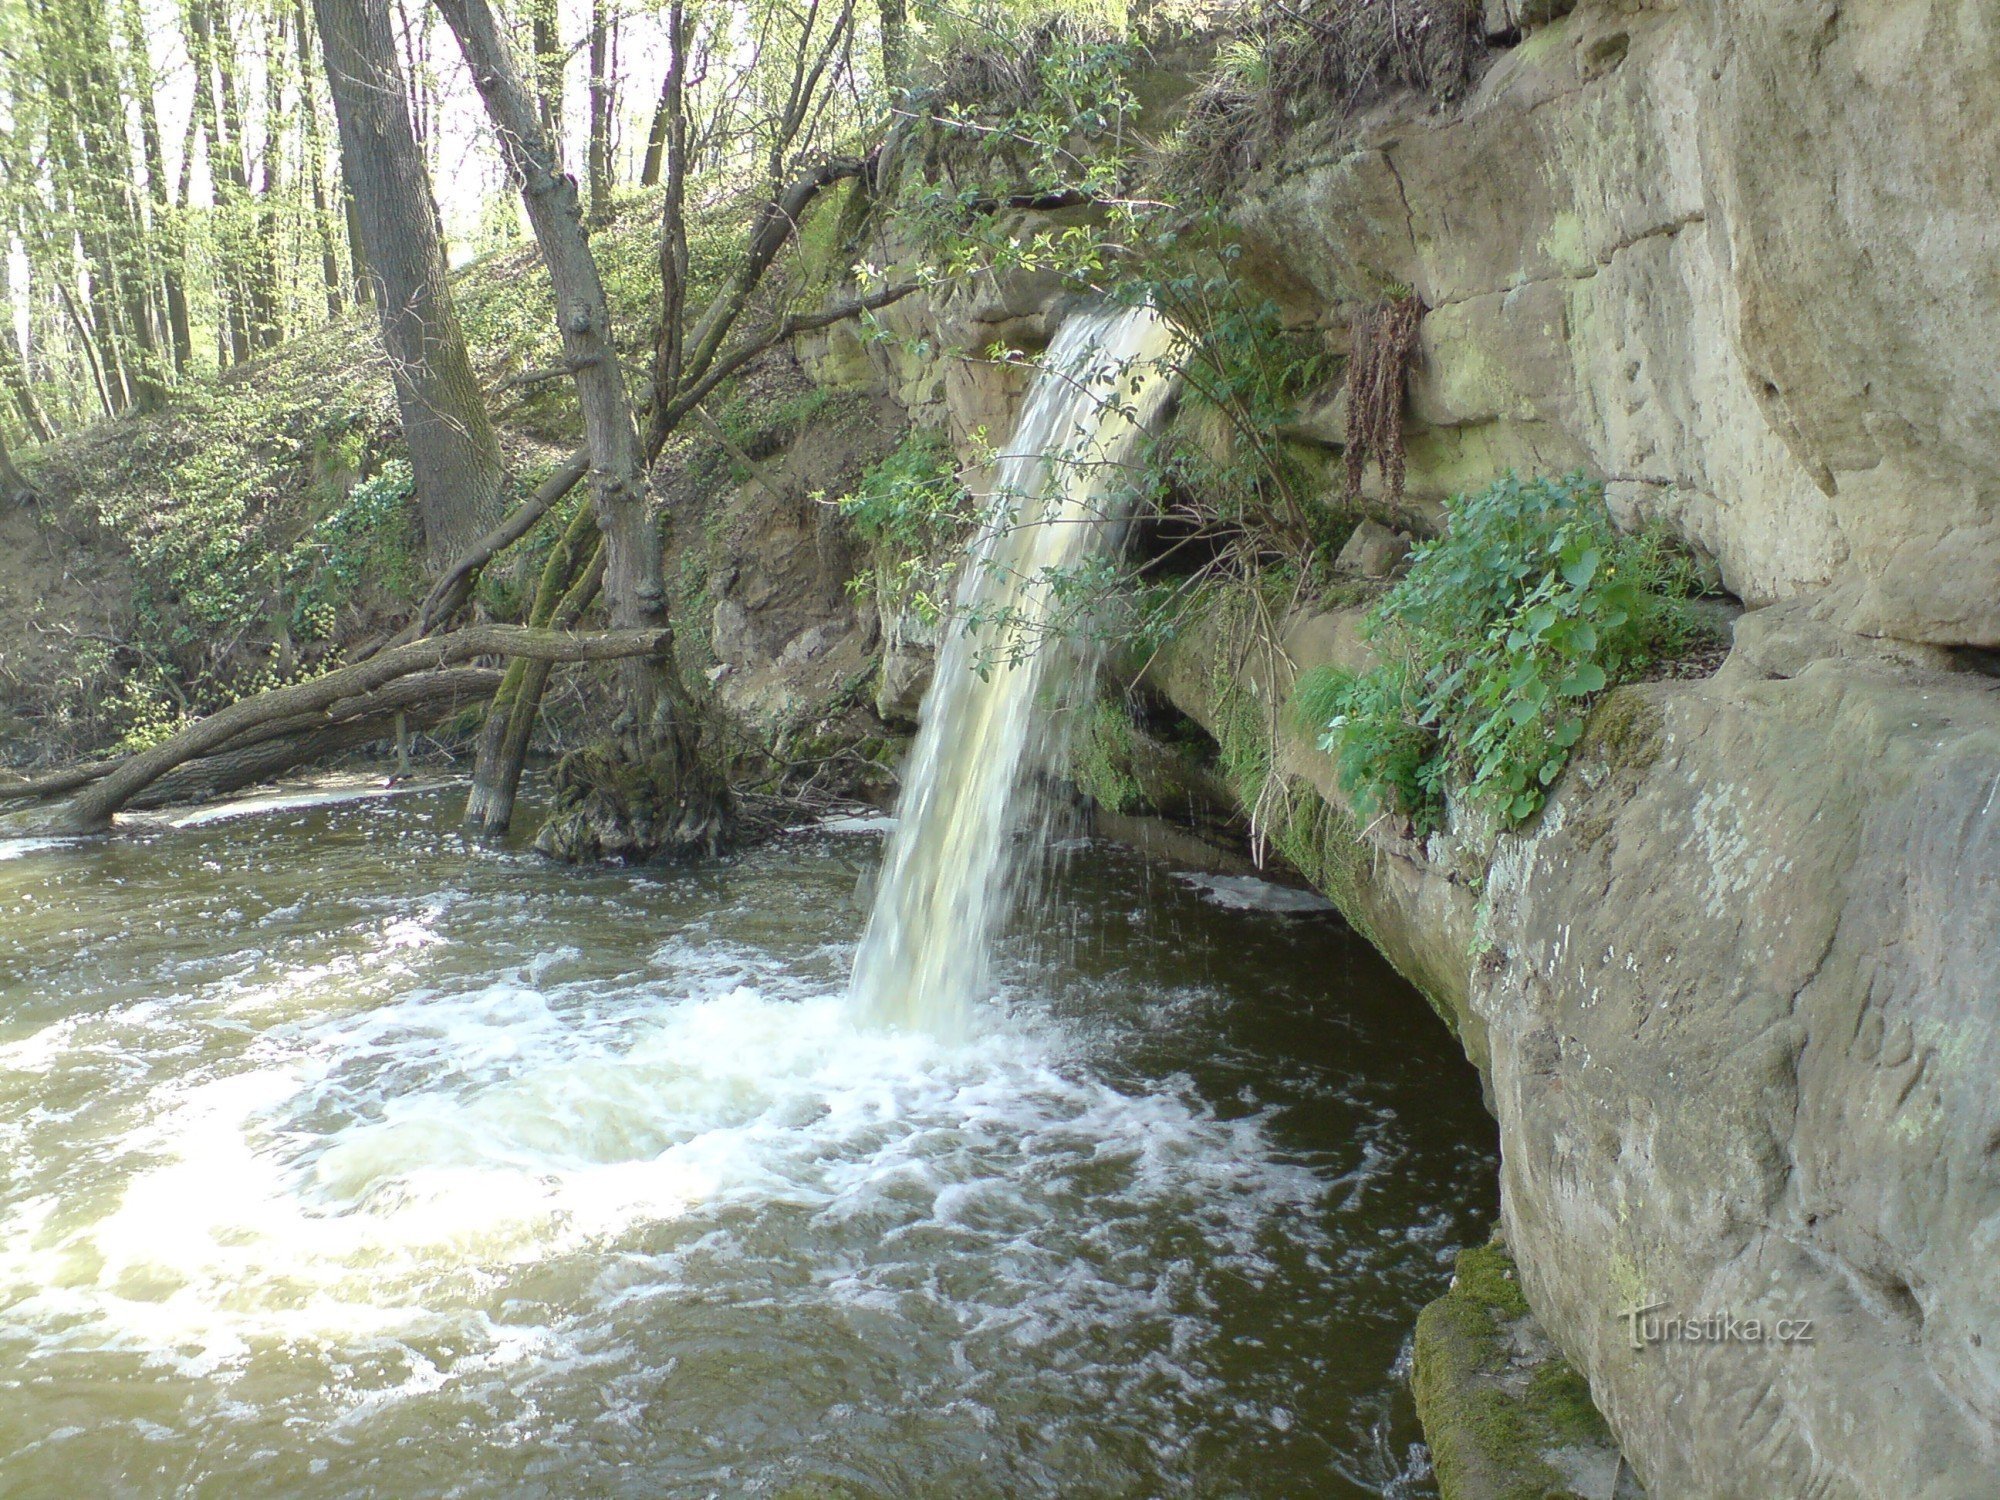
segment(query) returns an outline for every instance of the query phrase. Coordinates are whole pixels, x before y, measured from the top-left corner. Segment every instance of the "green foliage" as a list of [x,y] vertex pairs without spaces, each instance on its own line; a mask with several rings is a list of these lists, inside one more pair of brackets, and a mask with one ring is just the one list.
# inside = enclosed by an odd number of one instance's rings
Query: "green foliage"
[[1317,333],[1289,328],[1279,306],[1235,274],[1241,248],[1223,238],[1217,214],[1210,210],[1194,220],[1147,237],[1135,254],[1142,274],[1132,290],[1165,313],[1184,334],[1172,360],[1181,393],[1179,416],[1151,454],[1168,509],[1179,511],[1182,525],[1210,533],[1254,533],[1261,549],[1274,544],[1287,555],[1305,558],[1337,551],[1333,512],[1311,498],[1320,485],[1314,459],[1284,437],[1303,401],[1323,388],[1334,372],[1334,360]]
[[952,571],[955,550],[977,525],[977,504],[960,478],[952,451],[941,433],[913,428],[891,453],[865,471],[854,491],[834,502],[876,552],[875,573],[850,582],[852,591],[875,593],[929,626],[942,619],[948,602],[944,592]]
[[1127,81],[1134,60],[1130,45],[1107,25],[1058,11],[1027,21],[998,13],[962,15],[932,29],[935,81],[913,99],[933,134],[928,142],[931,176],[949,182],[921,199],[931,207],[967,207],[966,193],[1026,183],[1046,192],[1066,187],[1100,196],[1118,190],[1130,152],[1126,125],[1138,108]]
[[1374,0],[1262,0],[1236,8],[1207,77],[1198,85],[1162,155],[1160,171],[1165,180],[1213,198],[1226,194],[1244,175],[1263,164],[1303,120],[1346,114],[1388,90],[1413,90],[1440,104],[1459,97],[1470,82],[1478,52],[1478,6],[1463,0],[1403,0],[1397,5]]
[[863,536],[899,558],[925,557],[960,537],[976,519],[973,498],[960,479],[951,449],[942,432],[914,428],[890,454],[865,471],[854,491],[835,502]]
[[1131,721],[1122,703],[1100,699],[1083,712],[1073,729],[1068,754],[1070,778],[1081,792],[1110,812],[1125,812],[1141,804],[1144,792],[1133,771],[1135,752]]
[[1577,742],[1592,704],[1607,687],[1688,646],[1695,630],[1684,601],[1694,590],[1692,571],[1659,536],[1620,537],[1603,505],[1601,485],[1581,477],[1523,482],[1511,475],[1477,494],[1451,501],[1445,534],[1415,551],[1410,572],[1371,613],[1370,630],[1387,659],[1375,670],[1313,688],[1313,705],[1326,714],[1324,746],[1338,755],[1343,784],[1369,805],[1387,807],[1431,828],[1441,820],[1447,789],[1459,787],[1509,825],[1537,812]]
[[412,519],[414,484],[410,466],[403,460],[389,460],[378,474],[357,484],[332,512],[318,521],[290,551],[282,564],[291,606],[291,629],[300,639],[328,639],[334,636],[340,613],[365,586],[403,596],[414,592],[420,580]]

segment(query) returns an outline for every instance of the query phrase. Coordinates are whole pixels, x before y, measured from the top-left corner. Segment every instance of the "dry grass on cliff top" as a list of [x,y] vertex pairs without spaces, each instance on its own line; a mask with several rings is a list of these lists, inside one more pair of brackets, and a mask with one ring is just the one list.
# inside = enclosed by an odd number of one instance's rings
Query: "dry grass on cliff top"
[[1245,8],[1226,28],[1213,71],[1189,99],[1181,127],[1162,160],[1162,172],[1172,183],[1217,197],[1264,164],[1305,118],[1342,117],[1389,93],[1408,90],[1442,106],[1464,94],[1482,54],[1479,6],[1466,0],[1304,0],[1298,4],[1267,0]]

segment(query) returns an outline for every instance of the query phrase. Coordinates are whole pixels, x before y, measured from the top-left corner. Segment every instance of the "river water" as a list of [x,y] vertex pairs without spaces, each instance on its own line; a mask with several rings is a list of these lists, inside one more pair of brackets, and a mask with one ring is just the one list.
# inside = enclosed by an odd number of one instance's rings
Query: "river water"
[[72,846],[0,845],[0,1495],[25,1496],[720,1496],[842,1493],[862,1497],[1429,1495],[1399,1364],[1417,1308],[1444,1288],[1454,1247],[1483,1236],[1494,1207],[1493,1138],[1472,1072],[1422,1001],[1331,915],[1271,911],[1254,881],[1201,887],[1102,843],[1067,848],[1042,907],[997,949],[993,999],[953,1041],[868,1023],[845,989],[882,838],[863,823],[797,832],[712,866],[578,874],[459,838],[456,794],[430,792],[228,818]]

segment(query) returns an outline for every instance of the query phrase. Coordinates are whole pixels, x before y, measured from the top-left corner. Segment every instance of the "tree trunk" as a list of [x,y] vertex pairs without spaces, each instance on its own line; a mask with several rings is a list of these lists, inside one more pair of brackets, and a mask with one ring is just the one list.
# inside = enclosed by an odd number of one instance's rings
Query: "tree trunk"
[[0,499],[12,504],[26,504],[34,498],[34,491],[13,463],[4,435],[0,435]]
[[670,13],[667,44],[670,62],[650,125],[639,185],[648,188],[658,186],[669,154],[670,135],[678,128],[682,133],[684,149],[685,122],[682,112],[682,91],[686,70],[685,50],[688,44],[688,30],[682,11],[678,8]]
[[537,104],[545,136],[559,157],[564,133],[564,78],[566,57],[562,48],[557,0],[528,0]]
[[352,712],[336,721],[303,722],[261,740],[234,744],[169,772],[125,804],[136,810],[205,801],[275,778],[301,766],[387,739],[399,727],[428,730],[472,706],[492,692],[501,674],[493,668],[456,668],[409,677],[355,704]]
[[265,62],[265,130],[256,215],[254,253],[251,267],[253,340],[259,349],[271,349],[282,341],[284,333],[279,284],[279,217],[283,191],[283,75],[278,62],[284,53],[284,16],[273,14],[267,21],[270,43]]
[[369,272],[361,236],[360,221],[351,186],[346,182],[343,168],[339,189],[345,226],[353,295],[357,306],[373,306],[375,302],[373,282]]
[[[607,304],[582,219],[575,181],[564,174],[486,0],[435,0],[458,39],[492,120],[551,276],[563,344],[583,412],[593,504],[606,547],[604,591],[615,628],[666,630],[667,613],[661,541],[649,501],[639,434],[613,341]],[[575,792],[557,812],[569,830],[538,839],[538,846],[568,857],[642,857],[715,849],[729,832],[733,813],[724,783],[700,760],[697,721],[668,647],[660,656],[622,665],[623,733],[616,751],[583,763],[568,785],[558,773],[559,798]],[[615,802],[594,792],[592,770],[612,775],[619,785]]]
[[254,352],[254,292],[246,269],[252,259],[248,244],[249,183],[242,111],[236,86],[234,34],[230,26],[226,0],[210,0],[205,9],[208,53],[214,70],[215,102],[210,118],[214,128],[213,144],[220,150],[211,154],[212,171],[221,208],[220,253],[229,290],[227,324],[231,362],[238,365],[248,362]]
[[[181,769],[193,771],[223,756],[240,756],[269,743],[331,728],[342,728],[355,719],[392,720],[396,715],[415,712],[422,718],[433,704],[444,703],[454,712],[482,701],[498,689],[504,673],[493,667],[456,667],[404,676],[375,691],[339,702],[328,709],[264,719]],[[11,781],[0,775],[0,804],[49,799],[67,794],[105,778],[134,758],[130,756],[75,765]],[[174,771],[130,798],[128,806],[151,806],[169,798],[158,789],[173,783]]]
[[907,0],[877,0],[883,73],[883,81],[887,90],[893,97],[906,87],[908,82],[908,41]]
[[185,247],[178,206],[186,200],[184,191],[177,197],[168,179],[154,94],[156,85],[139,0],[126,0],[123,12],[126,51],[132,55],[132,85],[139,104],[142,147],[151,196],[172,370],[176,377],[185,377],[192,354],[192,331],[185,284]]
[[[495,837],[508,830],[549,671],[547,664],[512,661],[490,707],[482,735],[463,821],[466,830]],[[603,549],[600,541],[578,575],[583,545],[595,539],[596,530],[590,509],[581,505],[545,564],[528,622],[533,627],[571,628],[598,592],[603,576]]]
[[588,52],[590,72],[588,81],[589,125],[587,175],[589,196],[587,223],[596,228],[609,222],[611,215],[612,172],[611,167],[614,84],[610,54],[611,34],[616,22],[607,19],[607,0],[591,0]]
[[413,673],[437,670],[483,656],[519,656],[560,661],[616,660],[671,650],[670,633],[660,629],[565,633],[485,624],[414,642],[316,678],[244,699],[192,724],[161,744],[128,758],[59,807],[0,814],[0,836],[55,836],[103,831],[114,814],[144,789],[187,762],[217,752],[269,722],[324,711],[348,699],[360,698]]
[[303,119],[304,146],[314,224],[319,243],[322,285],[328,321],[338,320],[345,308],[339,261],[339,242],[328,193],[328,172],[320,102],[312,56],[312,36],[306,0],[295,0],[294,18],[300,74],[300,108]]
[[409,120],[405,89],[396,75],[394,41],[385,0],[314,0],[339,127],[344,168],[382,321],[433,567],[442,567],[490,529],[500,517],[503,464],[451,299],[424,163]]
[[50,442],[55,434],[53,424],[34,390],[22,360],[11,323],[0,331],[0,380],[21,416],[33,442]]

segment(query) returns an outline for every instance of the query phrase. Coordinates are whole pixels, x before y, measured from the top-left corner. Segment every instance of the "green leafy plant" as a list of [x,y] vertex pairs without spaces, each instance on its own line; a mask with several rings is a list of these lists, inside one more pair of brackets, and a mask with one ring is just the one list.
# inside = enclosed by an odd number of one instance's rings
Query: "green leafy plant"
[[891,453],[865,471],[853,492],[835,502],[863,536],[898,558],[923,557],[963,535],[976,517],[973,497],[959,478],[952,452],[942,432],[913,429]]
[[390,459],[377,474],[360,482],[290,550],[283,563],[291,605],[291,629],[302,639],[328,639],[334,635],[339,614],[365,585],[405,594],[413,592],[417,579],[412,522],[413,477],[408,463]]
[[1591,704],[1606,688],[1687,647],[1697,630],[1684,601],[1695,590],[1692,569],[1657,533],[1621,538],[1611,523],[1599,485],[1580,476],[1524,482],[1510,475],[1481,492],[1449,501],[1447,530],[1414,553],[1410,573],[1375,607],[1368,626],[1386,658],[1375,670],[1316,685],[1314,702],[1325,715],[1323,746],[1338,756],[1343,784],[1369,806],[1393,809],[1427,829],[1440,823],[1447,790],[1458,787],[1510,825],[1535,814],[1581,736]]

